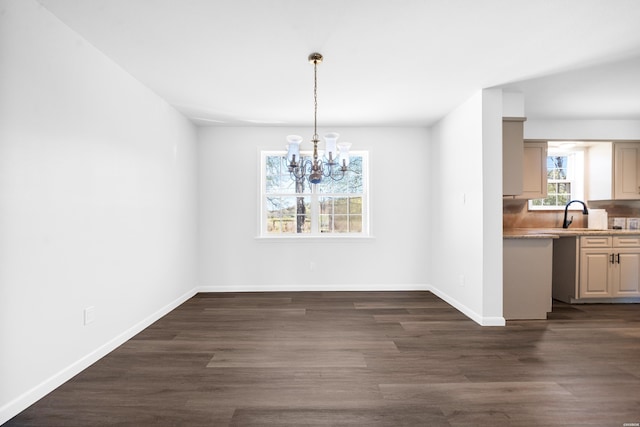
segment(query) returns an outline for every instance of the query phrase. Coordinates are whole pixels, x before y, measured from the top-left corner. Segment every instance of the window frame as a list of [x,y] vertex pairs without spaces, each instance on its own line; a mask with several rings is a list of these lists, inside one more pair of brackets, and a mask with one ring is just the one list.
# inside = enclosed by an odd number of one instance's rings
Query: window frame
[[[581,147],[575,147],[570,149],[566,149],[553,147],[548,148],[547,158],[564,156],[568,157],[567,162],[567,179],[563,180],[549,180],[547,174],[547,185],[551,183],[569,183],[572,189],[570,195],[569,200],[583,200],[584,196],[585,178],[584,169],[585,171],[585,150]],[[529,211],[563,211],[566,205],[550,205],[542,206],[533,204],[534,200],[544,200],[542,199],[532,199],[527,202]],[[570,206],[568,210],[579,210],[583,208],[575,204]]]
[[[358,156],[362,158],[362,193],[325,193],[317,190],[317,186],[307,183],[310,187],[309,193],[300,193],[305,197],[309,198],[309,203],[311,226],[311,231],[307,233],[268,233],[267,228],[268,211],[267,206],[267,194],[266,165],[266,157],[271,156],[279,156],[286,157],[286,150],[259,150],[260,171],[259,182],[259,195],[258,234],[257,239],[355,239],[371,238],[371,224],[369,178],[370,171],[369,150],[351,150],[351,156]],[[361,232],[321,232],[320,227],[320,199],[327,197],[354,197],[352,196],[362,197],[361,215],[362,219]],[[297,192],[291,193],[275,193],[276,196],[287,196],[296,197]],[[312,155],[312,151],[301,151],[301,155],[305,157]]]

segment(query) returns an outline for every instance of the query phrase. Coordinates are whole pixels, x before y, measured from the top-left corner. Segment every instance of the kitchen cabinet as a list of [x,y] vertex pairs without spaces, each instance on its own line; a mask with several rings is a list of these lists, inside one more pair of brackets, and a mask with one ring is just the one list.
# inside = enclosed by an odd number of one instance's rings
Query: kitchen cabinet
[[523,174],[522,169],[524,157],[524,140],[523,142],[524,126],[523,124],[526,119],[522,117],[503,117],[502,127],[503,139],[503,195],[510,196],[521,195],[523,191]]
[[640,236],[581,236],[580,275],[579,291],[580,298],[609,297],[631,297],[640,296]]
[[553,298],[569,303],[582,302],[633,302],[640,301],[640,235],[604,235],[600,236],[561,237],[554,242],[553,269]]
[[523,186],[522,193],[515,197],[519,199],[538,199],[547,197],[547,142],[524,141],[523,165],[522,169],[523,181]]
[[614,143],[614,180],[613,184],[614,192],[614,200],[640,199],[640,143],[631,143]]
[[528,319],[546,319],[548,314],[552,309],[552,267],[553,249],[552,238],[512,238],[504,237],[503,242],[503,316],[505,320]]
[[635,200],[640,199],[640,142],[616,142],[596,144],[589,148],[587,167],[588,185],[589,191],[587,200]]
[[609,260],[613,257],[611,244],[612,236],[584,236],[580,238],[580,255],[579,298],[607,297],[611,296],[611,272]]

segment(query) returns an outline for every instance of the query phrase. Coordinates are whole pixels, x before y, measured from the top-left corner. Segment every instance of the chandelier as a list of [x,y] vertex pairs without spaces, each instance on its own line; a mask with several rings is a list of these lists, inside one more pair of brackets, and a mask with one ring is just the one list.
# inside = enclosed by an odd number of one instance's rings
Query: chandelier
[[317,111],[318,107],[317,96],[317,66],[322,62],[323,56],[319,53],[311,53],[307,59],[314,65],[314,132],[312,137],[313,149],[312,157],[303,158],[300,154],[300,145],[303,140],[302,136],[294,135],[287,136],[288,148],[287,156],[288,168],[292,179],[298,181],[306,179],[312,184],[319,184],[323,178],[330,178],[334,180],[341,180],[348,169],[349,161],[349,149],[352,144],[345,142],[337,143],[339,133],[331,132],[324,135],[325,145],[325,152],[321,157],[318,150],[319,138],[317,132]]

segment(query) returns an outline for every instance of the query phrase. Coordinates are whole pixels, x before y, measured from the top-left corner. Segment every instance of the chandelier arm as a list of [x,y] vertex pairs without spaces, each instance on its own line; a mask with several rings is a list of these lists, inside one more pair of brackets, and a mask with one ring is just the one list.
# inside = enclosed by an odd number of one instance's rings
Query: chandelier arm
[[289,169],[290,175],[292,179],[304,179],[307,174],[307,167],[310,166],[310,161],[301,157],[296,167]]
[[341,169],[339,169],[337,170],[341,173],[337,174],[333,173],[328,177],[337,182],[338,181],[342,180],[345,176],[347,172]]

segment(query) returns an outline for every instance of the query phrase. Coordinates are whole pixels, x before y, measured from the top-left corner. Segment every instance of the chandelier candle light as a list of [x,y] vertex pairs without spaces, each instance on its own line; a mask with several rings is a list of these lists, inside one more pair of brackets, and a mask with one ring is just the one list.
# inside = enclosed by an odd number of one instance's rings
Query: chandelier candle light
[[325,151],[324,156],[320,158],[318,151],[319,138],[317,132],[317,65],[322,62],[323,56],[318,53],[311,53],[308,58],[309,62],[314,65],[314,133],[311,141],[313,144],[313,154],[311,159],[302,159],[300,155],[300,145],[303,138],[297,135],[290,135],[287,137],[288,147],[287,159],[288,163],[288,169],[292,178],[296,180],[301,180],[305,178],[312,184],[317,184],[321,182],[323,178],[330,178],[334,180],[338,180],[342,179],[348,169],[349,161],[349,149],[352,144],[345,142],[337,143],[339,133],[331,132],[324,135],[325,143]]

